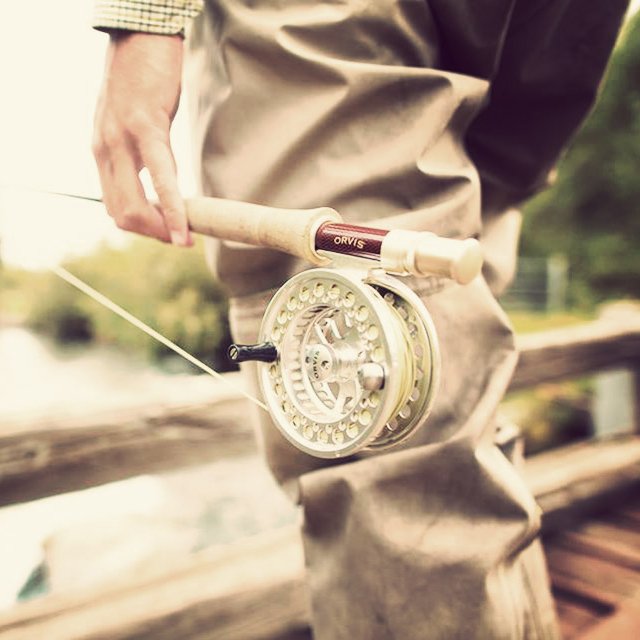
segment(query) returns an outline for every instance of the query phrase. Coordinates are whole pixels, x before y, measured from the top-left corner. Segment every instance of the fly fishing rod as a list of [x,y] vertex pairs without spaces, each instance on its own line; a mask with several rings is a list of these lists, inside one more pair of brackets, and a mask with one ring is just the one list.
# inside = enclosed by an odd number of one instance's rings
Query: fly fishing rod
[[275,293],[267,308],[261,325],[258,345],[232,345],[228,353],[235,362],[256,361],[263,398],[277,428],[295,446],[314,457],[335,458],[350,455],[362,449],[383,449],[405,440],[426,422],[438,389],[441,365],[437,335],[431,318],[422,300],[396,276],[444,277],[463,285],[472,281],[481,271],[482,255],[478,241],[449,239],[427,232],[388,230],[346,224],[334,209],[290,210],[212,198],[196,198],[185,201],[191,230],[220,239],[276,249],[301,258],[318,267],[296,274]]

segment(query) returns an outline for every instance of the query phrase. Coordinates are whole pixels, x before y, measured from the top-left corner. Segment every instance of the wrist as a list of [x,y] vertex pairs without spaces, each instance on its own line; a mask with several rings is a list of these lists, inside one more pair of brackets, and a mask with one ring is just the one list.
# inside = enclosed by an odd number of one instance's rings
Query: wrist
[[131,43],[137,43],[139,47],[156,48],[160,46],[166,48],[183,49],[184,37],[182,34],[161,34],[142,31],[123,29],[107,29],[103,31],[108,34],[110,44]]
[[118,41],[135,34],[146,36],[174,38],[183,42],[184,39],[184,32],[181,32],[173,34],[163,34],[141,30],[136,29],[116,28],[99,28],[97,29],[107,34],[111,41]]

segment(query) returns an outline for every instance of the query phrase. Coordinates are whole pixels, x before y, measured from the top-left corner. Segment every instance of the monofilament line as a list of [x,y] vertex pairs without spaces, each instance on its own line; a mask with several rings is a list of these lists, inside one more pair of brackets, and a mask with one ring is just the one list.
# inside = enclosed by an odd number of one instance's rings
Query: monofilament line
[[55,266],[50,269],[58,276],[96,301],[173,351],[208,374],[227,385],[264,410],[268,411],[267,405],[231,383],[222,375],[190,354],[167,338],[140,320],[105,296],[60,266]]

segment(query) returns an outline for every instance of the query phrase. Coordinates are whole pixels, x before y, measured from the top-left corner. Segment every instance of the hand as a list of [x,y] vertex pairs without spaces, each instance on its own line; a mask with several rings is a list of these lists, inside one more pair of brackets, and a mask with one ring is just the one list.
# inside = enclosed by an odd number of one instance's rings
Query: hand
[[[180,96],[183,50],[183,39],[179,36],[167,36],[141,33],[113,32],[108,49],[102,89],[99,97],[95,116],[93,149],[98,168],[106,209],[120,228],[149,236],[181,246],[190,246],[192,242],[188,227],[184,203],[178,189],[175,160],[170,146],[170,128],[178,106]],[[138,174],[146,166],[159,199],[159,205],[151,204],[146,197]]]

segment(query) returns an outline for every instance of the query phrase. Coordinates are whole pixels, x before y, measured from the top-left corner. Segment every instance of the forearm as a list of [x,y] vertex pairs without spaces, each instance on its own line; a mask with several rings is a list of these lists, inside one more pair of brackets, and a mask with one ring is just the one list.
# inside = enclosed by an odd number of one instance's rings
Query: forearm
[[92,23],[95,28],[107,31],[117,29],[167,35],[183,34],[187,23],[203,9],[204,0],[95,0]]

